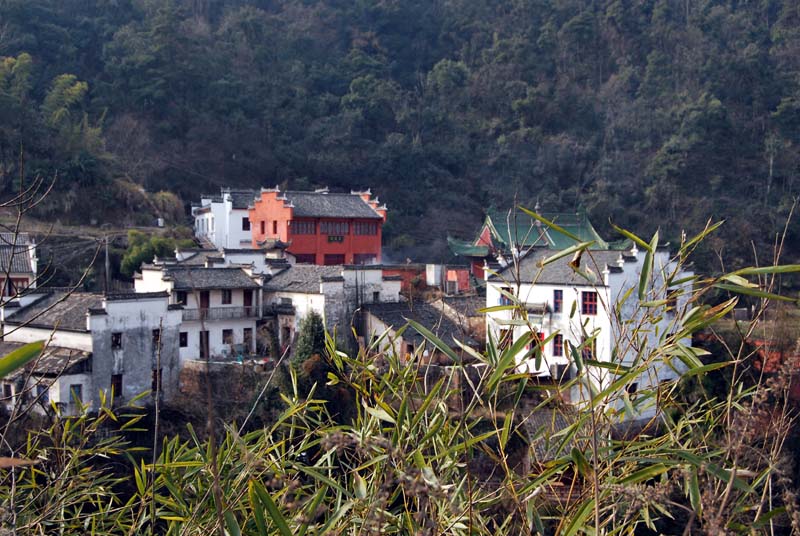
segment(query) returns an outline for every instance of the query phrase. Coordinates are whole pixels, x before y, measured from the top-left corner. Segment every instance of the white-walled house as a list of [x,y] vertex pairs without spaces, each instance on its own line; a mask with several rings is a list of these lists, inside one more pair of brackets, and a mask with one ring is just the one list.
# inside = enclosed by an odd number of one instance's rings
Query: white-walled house
[[195,221],[195,236],[209,241],[218,249],[228,248],[239,249],[252,247],[252,238],[248,213],[248,207],[253,201],[256,196],[256,190],[222,188],[219,195],[202,195],[199,206],[193,206],[192,211]]
[[381,266],[359,265],[337,265],[327,266],[308,264],[293,264],[274,269],[268,273],[264,288],[265,311],[270,314],[280,347],[284,349],[291,345],[303,319],[312,311],[322,316],[326,327],[332,334],[335,330],[339,338],[348,336],[357,311],[364,305],[374,303],[396,303],[400,301],[401,278],[397,276],[384,276]]
[[[574,269],[575,259],[570,255],[543,266],[541,262],[559,251],[543,248],[533,249],[523,258],[487,278],[486,306],[511,305],[515,302],[525,309],[528,325],[519,325],[521,314],[516,308],[487,312],[487,334],[502,348],[509,347],[526,332],[534,331],[538,340],[545,341],[538,366],[535,356],[537,343],[530,344],[517,355],[518,369],[557,382],[574,378],[576,365],[570,355],[570,348],[581,349],[581,356],[586,359],[630,365],[638,354],[630,341],[633,326],[647,314],[638,304],[637,288],[646,253],[633,248],[627,251],[607,250],[591,250],[583,252],[579,259],[580,274]],[[641,344],[655,345],[658,338],[678,329],[676,312],[684,306],[687,294],[665,286],[666,275],[677,269],[667,250],[658,249],[654,255],[652,282],[648,289],[648,302],[662,300],[662,304],[646,309],[655,321],[637,335]],[[632,394],[676,377],[679,367],[661,360],[625,388]],[[589,366],[588,375],[595,387],[602,388],[608,386],[614,377],[607,369]],[[576,386],[569,395],[576,402],[586,396],[586,391]],[[641,409],[641,417],[654,414],[655,407]],[[676,281],[690,274],[684,272]]]
[[26,390],[59,405],[66,416],[77,411],[75,397],[95,410],[99,407],[101,390],[109,401],[113,390],[115,405],[125,404],[140,394],[157,389],[166,400],[177,390],[179,373],[178,342],[181,311],[169,307],[167,292],[139,294],[100,294],[49,289],[30,294],[30,301],[24,306],[4,306],[2,312],[4,343],[25,343],[43,340],[49,342],[41,360],[33,363],[22,384],[17,383],[18,393]]
[[179,264],[175,265],[142,265],[140,273],[135,276],[136,293],[161,291],[168,292],[170,304],[181,309],[179,344],[181,361],[211,358],[223,358],[254,353],[257,322],[261,317],[261,277],[250,269],[235,266],[223,267],[211,267]]

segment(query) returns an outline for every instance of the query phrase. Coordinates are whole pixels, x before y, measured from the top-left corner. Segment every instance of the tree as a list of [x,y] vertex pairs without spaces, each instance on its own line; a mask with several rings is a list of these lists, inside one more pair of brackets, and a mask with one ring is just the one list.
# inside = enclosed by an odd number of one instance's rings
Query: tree
[[310,311],[306,317],[301,322],[299,329],[298,337],[291,360],[292,365],[297,369],[302,368],[305,362],[314,356],[319,356],[323,354],[325,350],[325,330],[322,318],[316,311]]

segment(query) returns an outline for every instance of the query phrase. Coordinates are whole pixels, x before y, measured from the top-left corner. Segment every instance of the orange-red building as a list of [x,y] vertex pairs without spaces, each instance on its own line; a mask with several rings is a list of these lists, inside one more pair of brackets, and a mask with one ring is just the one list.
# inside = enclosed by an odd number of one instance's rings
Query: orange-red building
[[266,240],[277,239],[288,244],[287,251],[295,257],[298,263],[325,265],[350,264],[368,264],[380,262],[382,227],[388,210],[369,192],[329,193],[327,189],[314,191],[280,191],[277,187],[273,189],[262,189],[249,210],[250,226],[254,248]]

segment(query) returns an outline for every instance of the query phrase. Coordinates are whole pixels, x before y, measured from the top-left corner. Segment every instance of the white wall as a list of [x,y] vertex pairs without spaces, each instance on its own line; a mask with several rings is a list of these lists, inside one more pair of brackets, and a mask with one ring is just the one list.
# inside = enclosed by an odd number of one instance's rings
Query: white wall
[[202,328],[209,332],[209,348],[211,358],[225,356],[230,354],[231,346],[223,342],[222,329],[233,329],[233,344],[244,344],[244,329],[249,327],[252,331],[252,341],[251,352],[255,350],[256,326],[256,319],[234,319],[222,321],[205,321],[201,326],[201,322],[188,321],[181,324],[180,331],[188,333],[187,347],[179,348],[179,353],[181,362],[200,359],[200,333]]
[[3,325],[3,339],[9,342],[16,342],[27,343],[39,341],[49,341],[50,346],[58,346],[66,348],[92,352],[92,338],[90,333],[73,332],[69,331],[27,327],[19,327],[8,325]]
[[264,297],[265,303],[272,304],[280,304],[282,299],[286,298],[290,300],[295,309],[295,320],[293,332],[297,332],[301,321],[308,315],[310,311],[314,311],[325,319],[325,313],[326,297],[321,293],[317,294],[293,292],[270,292]]

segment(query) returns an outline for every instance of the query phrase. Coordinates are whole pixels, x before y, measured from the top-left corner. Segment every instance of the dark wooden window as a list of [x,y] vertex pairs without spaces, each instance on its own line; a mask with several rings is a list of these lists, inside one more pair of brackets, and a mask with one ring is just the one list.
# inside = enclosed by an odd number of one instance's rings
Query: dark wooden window
[[233,329],[223,329],[222,332],[222,339],[224,344],[233,344],[233,340],[234,336],[233,333]]
[[278,224],[277,220],[273,220],[272,225],[272,231],[273,235],[277,235],[278,233]]
[[591,291],[583,291],[581,294],[581,313],[588,315],[597,315],[598,299],[597,292]]
[[328,235],[335,235],[339,236],[343,235],[347,235],[349,231],[349,224],[346,222],[341,222],[321,221],[320,224],[320,233]]
[[260,223],[260,231],[262,235],[266,234],[266,221],[264,220],[263,219]]
[[74,403],[79,404],[83,402],[82,393],[82,384],[71,384],[70,387],[70,394],[71,400],[69,401]]
[[556,334],[553,339],[553,356],[564,356],[564,348],[563,335],[559,334]]
[[296,264],[314,264],[316,259],[315,254],[295,254]]
[[244,231],[250,231],[251,229],[250,222],[249,218],[245,217],[243,219],[242,217],[241,230]]
[[122,339],[122,333],[120,332],[114,332],[111,336],[111,348],[114,349],[121,349],[123,344]]
[[188,347],[188,332],[180,332],[179,335],[179,347],[183,348]]
[[555,289],[553,292],[553,312],[558,313],[562,312],[563,304],[563,290],[559,289]]
[[187,303],[187,292],[185,291],[176,291],[175,296],[176,304],[186,305]]
[[344,264],[345,260],[344,254],[324,254],[324,265],[339,265]]
[[232,290],[228,289],[223,289],[221,292],[221,303],[225,305],[228,305],[232,303]]
[[354,234],[357,235],[377,235],[378,228],[377,223],[373,222],[354,222],[353,226]]
[[210,346],[209,345],[209,332],[206,330],[200,332],[200,357],[203,359],[208,359],[210,355],[209,350]]
[[118,397],[122,396],[123,383],[122,382],[122,374],[115,374],[111,376],[111,389],[113,396]]
[[302,220],[296,220],[291,222],[290,226],[290,230],[291,234],[298,235],[311,235],[316,234],[316,225],[314,221]]
[[3,394],[4,398],[9,399],[13,396],[13,388],[11,384],[7,383],[6,383],[4,384],[3,385]]

